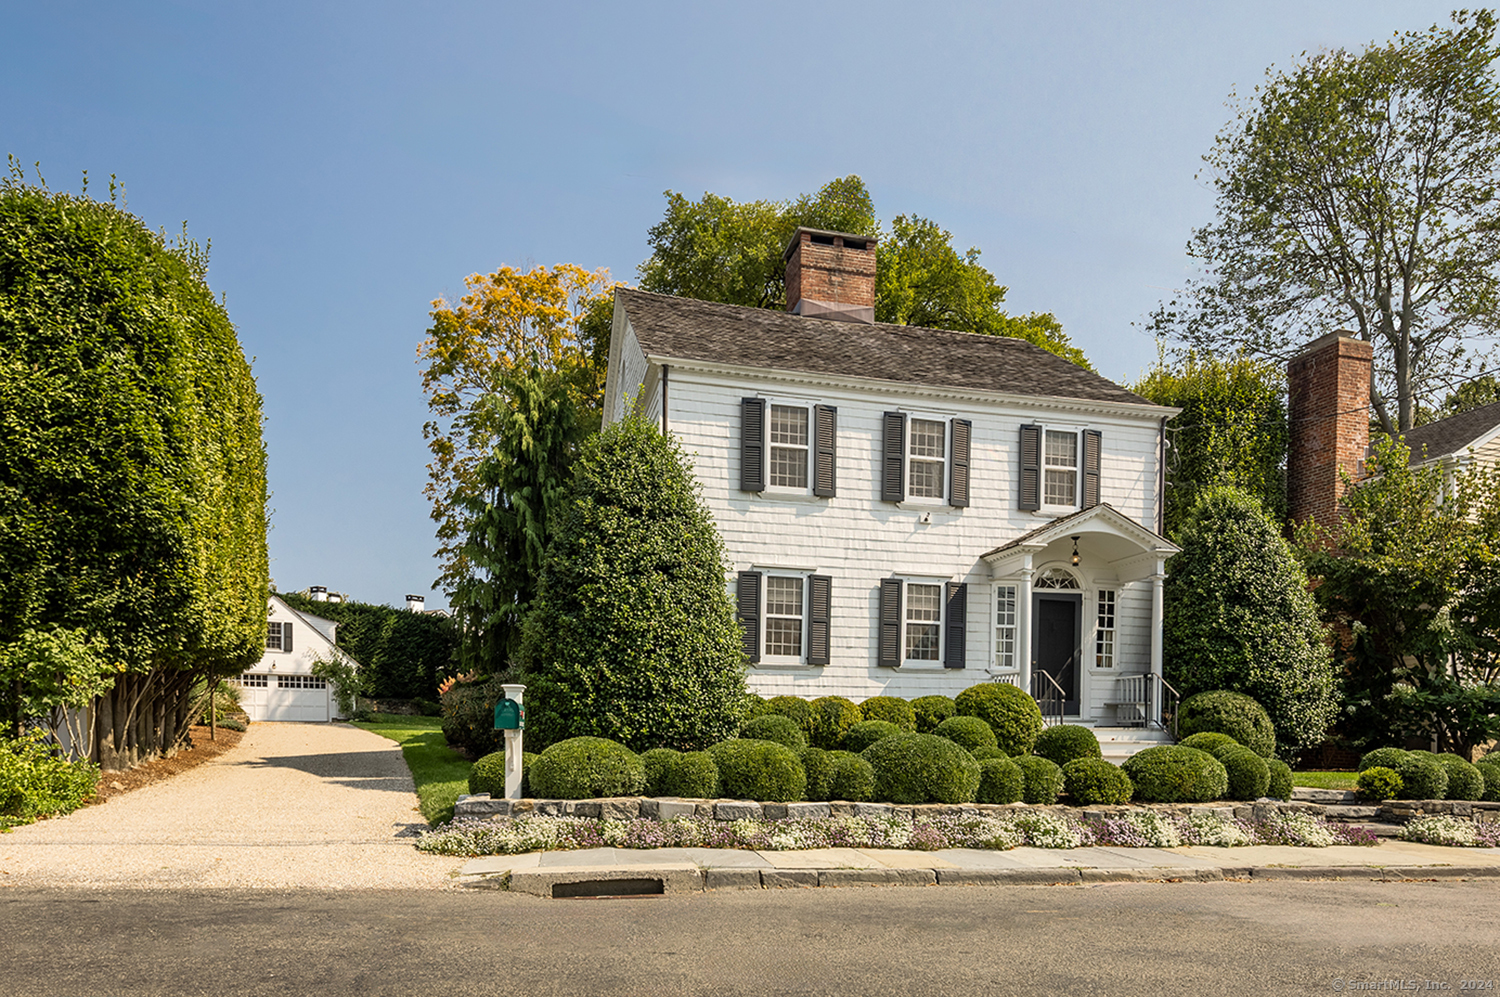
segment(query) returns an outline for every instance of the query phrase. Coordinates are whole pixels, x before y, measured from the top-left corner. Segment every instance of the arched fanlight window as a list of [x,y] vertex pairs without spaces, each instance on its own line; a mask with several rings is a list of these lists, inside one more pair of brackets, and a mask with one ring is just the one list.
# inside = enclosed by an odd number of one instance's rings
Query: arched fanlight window
[[1054,567],[1046,570],[1037,577],[1033,585],[1034,589],[1055,589],[1078,590],[1080,586],[1074,576],[1068,570],[1058,567]]

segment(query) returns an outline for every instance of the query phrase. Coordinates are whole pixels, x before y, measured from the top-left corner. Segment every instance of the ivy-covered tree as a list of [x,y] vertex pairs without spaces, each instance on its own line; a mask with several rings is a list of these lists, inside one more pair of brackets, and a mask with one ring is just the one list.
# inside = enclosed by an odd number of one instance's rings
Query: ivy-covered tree
[[66,629],[100,642],[117,675],[111,690],[95,701],[92,756],[106,768],[120,768],[173,750],[187,731],[191,687],[199,677],[232,675],[260,658],[265,644],[267,579],[265,458],[259,394],[228,315],[206,284],[207,253],[185,237],[171,246],[132,215],[86,196],[54,192],[26,180],[16,166],[0,186],[0,586],[0,647],[21,647],[32,632]]
[[1275,726],[1278,749],[1292,756],[1321,742],[1338,713],[1337,680],[1329,646],[1301,564],[1278,526],[1254,498],[1232,487],[1203,490],[1174,536],[1183,551],[1173,558],[1165,587],[1164,676],[1185,696],[1220,688],[1249,695],[1265,708]]
[[1229,359],[1189,352],[1176,363],[1169,363],[1165,355],[1130,389],[1153,402],[1183,409],[1167,423],[1165,529],[1172,536],[1204,490],[1228,485],[1254,496],[1277,523],[1285,523],[1287,507],[1284,467],[1290,441],[1285,399],[1285,379],[1280,367],[1242,355]]
[[521,656],[527,688],[528,741],[544,746],[569,737],[590,735],[618,739],[638,751],[660,746],[695,751],[734,735],[745,695],[743,647],[726,588],[723,545],[678,443],[644,420],[627,418],[588,440],[576,465],[574,490],[549,543],[535,605],[526,618]]

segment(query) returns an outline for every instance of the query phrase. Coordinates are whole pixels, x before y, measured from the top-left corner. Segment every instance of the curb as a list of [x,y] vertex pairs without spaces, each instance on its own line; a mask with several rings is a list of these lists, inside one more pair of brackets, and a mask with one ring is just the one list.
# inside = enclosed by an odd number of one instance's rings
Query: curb
[[1466,866],[1375,867],[1371,866],[1244,867],[1068,868],[937,869],[905,868],[765,869],[727,868],[703,869],[691,863],[668,863],[648,866],[556,867],[523,869],[473,876],[462,884],[470,888],[507,890],[549,898],[676,894],[726,890],[794,889],[886,886],[1074,886],[1112,883],[1248,881],[1380,881],[1500,878],[1500,867]]

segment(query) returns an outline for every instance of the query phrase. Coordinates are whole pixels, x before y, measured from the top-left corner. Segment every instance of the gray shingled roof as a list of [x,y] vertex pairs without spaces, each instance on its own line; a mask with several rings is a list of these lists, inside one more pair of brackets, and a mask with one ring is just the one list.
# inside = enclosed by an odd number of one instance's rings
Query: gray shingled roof
[[1482,436],[1500,425],[1500,401],[1452,417],[1408,430],[1403,435],[1404,441],[1412,451],[1414,461],[1430,460],[1462,452]]
[[746,367],[851,376],[935,386],[1141,405],[1152,403],[1110,381],[1019,339],[897,325],[842,322],[800,317],[786,312],[722,304],[620,288],[617,292],[646,355],[713,362]]

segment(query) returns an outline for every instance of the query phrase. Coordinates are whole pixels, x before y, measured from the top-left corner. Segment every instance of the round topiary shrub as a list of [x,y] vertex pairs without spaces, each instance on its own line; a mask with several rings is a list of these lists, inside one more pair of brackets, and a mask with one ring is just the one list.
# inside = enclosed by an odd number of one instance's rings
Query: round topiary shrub
[[1048,759],[1060,766],[1064,766],[1071,761],[1081,758],[1102,758],[1102,753],[1098,739],[1091,729],[1077,725],[1061,724],[1045,728],[1037,737],[1033,749],[1035,755]]
[[1082,806],[1123,804],[1129,802],[1134,791],[1132,782],[1122,769],[1100,758],[1085,757],[1072,759],[1062,767],[1064,789],[1073,803]]
[[1044,725],[1040,710],[1034,699],[1017,687],[1002,683],[984,683],[965,690],[955,698],[956,715],[975,716],[986,721],[997,736],[998,745],[1012,756],[1030,753]]
[[1228,778],[1225,798],[1240,801],[1256,800],[1266,795],[1269,785],[1270,774],[1267,762],[1253,751],[1239,744],[1222,745],[1217,751],[1211,752],[1225,768]]
[[1357,793],[1361,798],[1372,801],[1380,801],[1397,798],[1402,794],[1403,782],[1399,774],[1391,768],[1380,766],[1372,766],[1360,772],[1357,778]]
[[1263,758],[1274,757],[1276,744],[1274,727],[1266,711],[1249,695],[1223,690],[1211,690],[1188,697],[1180,706],[1177,724],[1179,736],[1185,738],[1200,732],[1216,732],[1228,735]]
[[767,699],[757,694],[747,692],[741,710],[741,717],[742,723],[769,712],[770,708]]
[[874,796],[878,801],[904,804],[937,803],[961,803],[974,801],[980,781],[979,765],[968,752],[951,741],[934,735],[902,733],[876,741],[860,754],[873,767],[875,782]]
[[1372,750],[1360,758],[1356,771],[1363,771],[1372,767],[1383,767],[1395,770],[1400,762],[1407,756],[1408,752],[1402,749],[1393,747],[1383,747]]
[[1210,731],[1204,731],[1189,736],[1179,741],[1181,745],[1207,751],[1211,754],[1216,754],[1218,749],[1228,746],[1244,746],[1229,735]]
[[1485,788],[1482,798],[1485,801],[1500,802],[1500,760],[1483,759],[1474,766],[1481,774],[1484,780]]
[[846,733],[842,745],[845,750],[856,753],[861,753],[871,745],[882,739],[902,733],[901,729],[891,722],[875,720],[877,721],[863,721],[854,725]]
[[800,697],[789,695],[779,695],[766,700],[766,712],[787,717],[796,722],[806,736],[811,727],[813,710],[811,702]]
[[970,752],[979,761],[992,758],[1009,758],[1010,756],[1002,749],[997,746],[995,747],[983,747],[976,749]]
[[969,716],[953,716],[941,723],[931,732],[936,736],[945,738],[972,752],[985,748],[993,748],[997,746],[997,739],[992,729],[981,718]]
[[976,802],[984,804],[1010,804],[1020,802],[1024,793],[1025,777],[1017,763],[1007,756],[987,758],[978,762],[980,769],[980,784],[976,796]]
[[741,728],[740,735],[741,739],[774,741],[799,753],[805,749],[808,743],[803,729],[788,716],[776,714],[768,714],[756,718],[748,722]]
[[833,766],[833,752],[810,746],[799,755],[806,776],[805,798],[812,801],[823,801],[829,799],[828,795]]
[[1444,768],[1448,781],[1445,799],[1453,800],[1474,801],[1483,799],[1485,790],[1484,775],[1478,771],[1476,767],[1460,756],[1451,752],[1438,755],[1437,760]]
[[662,795],[685,798],[703,799],[717,796],[718,771],[712,757],[705,751],[682,752],[667,773],[663,785]]
[[718,792],[730,798],[776,802],[803,800],[806,788],[806,774],[795,752],[780,743],[760,740],[738,739],[719,743],[708,750],[718,770]]
[[505,797],[504,751],[497,751],[485,755],[476,761],[471,768],[468,781],[468,789],[471,794],[486,793],[496,800]]
[[649,796],[669,795],[664,788],[668,775],[681,757],[681,753],[669,748],[655,748],[642,753],[640,757],[644,768],[646,777],[644,793]]
[[953,698],[940,695],[928,695],[911,699],[911,705],[915,713],[918,733],[932,733],[938,724],[955,715],[955,707]]
[[1444,767],[1435,759],[1409,751],[1393,768],[1400,777],[1403,785],[1400,798],[1418,800],[1442,800],[1446,796],[1448,779]]
[[[807,799],[820,801],[837,800],[853,802],[867,801],[872,798],[875,780],[873,769],[862,757],[847,751],[822,751],[810,749],[802,758],[808,773]],[[813,759],[814,751],[819,757]]]
[[1278,759],[1268,759],[1267,764],[1270,778],[1265,795],[1273,799],[1282,800],[1290,800],[1292,794],[1293,784],[1292,770],[1285,761]]
[[1024,781],[1022,799],[1029,804],[1050,805],[1056,803],[1063,787],[1062,768],[1049,759],[1034,755],[1016,757],[1013,761],[1022,772]]
[[586,799],[602,797],[639,795],[645,787],[646,773],[640,757],[618,742],[603,738],[584,736],[561,741],[547,748],[536,760],[529,775],[531,787],[541,798],[564,799]]
[[1179,745],[1159,745],[1141,751],[1127,759],[1122,767],[1135,786],[1134,799],[1143,802],[1207,802],[1221,798],[1228,788],[1228,776],[1224,766],[1207,752]]
[[808,741],[813,746],[827,750],[838,749],[848,729],[863,719],[860,709],[849,699],[839,696],[826,696],[813,700]]
[[916,732],[916,715],[912,704],[901,698],[890,696],[876,696],[865,700],[859,707],[864,721],[884,721],[892,723],[905,732]]

